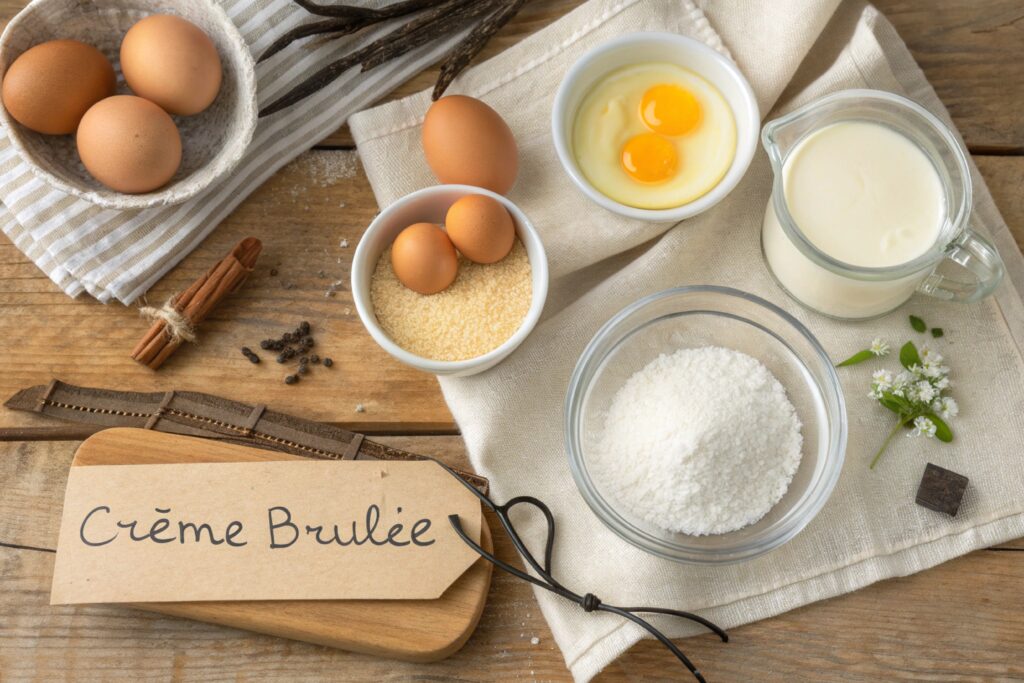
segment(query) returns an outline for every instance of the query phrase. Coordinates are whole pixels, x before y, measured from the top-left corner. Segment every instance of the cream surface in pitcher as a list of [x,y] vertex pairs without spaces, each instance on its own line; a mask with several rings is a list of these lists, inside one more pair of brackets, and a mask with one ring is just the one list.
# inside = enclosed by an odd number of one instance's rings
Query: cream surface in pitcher
[[[839,262],[859,268],[878,268],[908,263],[929,251],[939,239],[945,215],[944,191],[940,177],[926,154],[907,137],[881,124],[852,120],[830,124],[808,135],[789,153],[783,166],[783,187],[788,210],[800,232],[820,251]],[[769,202],[763,233],[765,255],[774,274],[790,293],[809,306],[828,315],[847,318],[871,317],[890,310],[909,298],[926,272],[892,280],[862,280],[845,277],[810,260],[787,236]]]
[[844,263],[864,267],[883,267],[906,263],[923,254],[937,241],[944,210],[943,189],[937,173],[925,153],[906,137],[880,124],[857,121],[846,121],[827,126],[809,135],[788,157],[784,166],[784,187],[789,211],[800,230],[819,250]]

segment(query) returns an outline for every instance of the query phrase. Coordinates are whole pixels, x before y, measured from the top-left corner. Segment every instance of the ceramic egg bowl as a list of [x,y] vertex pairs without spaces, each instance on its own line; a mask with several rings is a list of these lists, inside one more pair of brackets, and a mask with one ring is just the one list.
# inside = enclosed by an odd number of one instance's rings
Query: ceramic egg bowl
[[[739,69],[731,60],[698,40],[671,33],[646,32],[625,35],[598,46],[581,57],[566,74],[555,96],[551,121],[552,135],[557,155],[567,174],[588,198],[609,211],[634,219],[658,222],[675,222],[699,214],[721,201],[739,182],[747,170],[756,150],[760,128],[759,106],[751,87]],[[691,70],[711,83],[721,92],[733,112],[737,134],[735,154],[731,166],[719,183],[701,197],[682,205],[666,209],[643,209],[620,203],[608,197],[592,185],[577,164],[572,145],[572,133],[577,111],[584,97],[599,81],[612,72],[629,65],[650,62],[668,62]]]
[[[417,369],[437,375],[467,376],[480,373],[498,364],[516,349],[528,336],[540,318],[546,299],[549,282],[548,261],[539,234],[522,210],[505,197],[485,189],[467,185],[449,184],[428,187],[404,196],[383,210],[372,222],[362,237],[354,254],[351,276],[352,295],[361,321],[375,341],[394,358]],[[455,361],[434,360],[413,354],[395,343],[378,323],[371,295],[372,276],[380,257],[404,228],[418,222],[443,223],[449,207],[462,197],[469,194],[485,195],[499,201],[511,213],[517,236],[524,244],[531,268],[532,288],[531,304],[522,323],[509,339],[493,350],[478,357]]]
[[216,46],[223,69],[222,86],[214,103],[200,114],[187,117],[173,117],[182,138],[182,163],[170,183],[148,194],[123,194],[107,188],[89,174],[78,157],[74,135],[48,136],[30,130],[13,120],[5,108],[0,107],[0,121],[21,159],[34,175],[56,189],[109,209],[138,209],[176,204],[191,198],[228,174],[239,162],[254,133],[258,116],[254,62],[243,38],[222,8],[211,0],[34,0],[9,23],[0,37],[0,69],[4,70],[28,48],[53,39],[74,39],[95,46],[113,63],[117,77],[117,94],[131,94],[120,72],[119,51],[124,34],[140,19],[153,14],[175,14],[193,23],[205,32]]

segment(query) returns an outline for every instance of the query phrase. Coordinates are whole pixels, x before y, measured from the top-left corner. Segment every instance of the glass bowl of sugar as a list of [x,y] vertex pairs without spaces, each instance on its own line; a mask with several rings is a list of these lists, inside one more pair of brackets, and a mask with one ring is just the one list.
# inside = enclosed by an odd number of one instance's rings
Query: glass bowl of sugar
[[839,477],[846,447],[847,419],[842,390],[832,362],[812,334],[788,313],[761,298],[731,288],[691,285],[647,296],[622,310],[599,330],[582,354],[571,379],[565,410],[566,443],[572,474],[584,499],[603,523],[624,540],[654,555],[680,562],[718,564],[745,561],[771,551],[795,537],[825,505]]

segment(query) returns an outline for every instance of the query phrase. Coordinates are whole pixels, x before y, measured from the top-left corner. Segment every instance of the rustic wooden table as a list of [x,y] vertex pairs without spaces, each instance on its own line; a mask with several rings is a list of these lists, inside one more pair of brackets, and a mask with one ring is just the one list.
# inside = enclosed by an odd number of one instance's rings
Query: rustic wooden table
[[[341,127],[266,183],[148,295],[157,302],[192,280],[242,236],[257,235],[266,245],[260,266],[245,288],[204,326],[201,346],[184,349],[157,375],[133,363],[127,354],[146,326],[133,309],[67,298],[5,238],[0,236],[0,397],[56,377],[79,384],[150,390],[183,389],[212,390],[243,401],[257,395],[267,404],[382,436],[381,440],[466,466],[465,450],[433,378],[398,365],[376,347],[357,320],[346,286],[328,296],[333,281],[347,282],[352,249],[377,208],[346,129]],[[406,664],[115,607],[48,607],[49,585],[66,472],[77,442],[52,440],[52,422],[0,409],[0,427],[24,427],[26,441],[0,445],[0,680],[417,680],[570,679],[528,586],[497,572],[480,627],[464,649],[446,661],[429,665]],[[912,577],[892,580],[733,631],[733,643],[724,647],[709,635],[686,640],[686,649],[712,680],[1024,680],[1024,539],[968,555]],[[952,114],[1019,244],[1024,242],[1024,8],[1020,0],[879,0]],[[314,322],[325,353],[337,360],[333,372],[319,371],[297,386],[284,386],[277,364],[250,365],[237,350],[303,318]],[[607,669],[600,680],[657,679],[676,675],[672,660],[659,645],[643,641]],[[533,0],[486,50],[492,55],[578,5],[580,0]],[[415,77],[398,95],[432,85],[435,71]],[[0,0],[0,18],[9,18],[24,4],[21,0]],[[515,553],[498,533],[498,555],[510,560]]]

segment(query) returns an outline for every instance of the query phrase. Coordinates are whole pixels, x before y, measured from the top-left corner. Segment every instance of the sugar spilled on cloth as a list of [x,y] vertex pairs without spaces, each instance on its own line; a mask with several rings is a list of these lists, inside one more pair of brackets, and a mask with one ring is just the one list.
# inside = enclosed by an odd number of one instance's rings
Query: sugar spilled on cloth
[[662,354],[628,378],[612,399],[592,459],[595,482],[629,513],[665,530],[694,535],[723,534],[757,522],[782,498],[800,464],[802,448],[801,422],[782,385],[760,361],[740,352],[720,347],[684,348],[669,354]]

